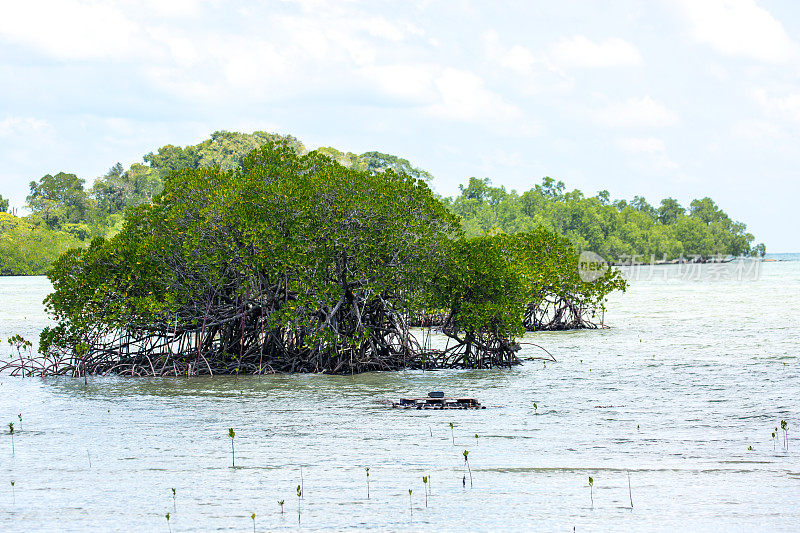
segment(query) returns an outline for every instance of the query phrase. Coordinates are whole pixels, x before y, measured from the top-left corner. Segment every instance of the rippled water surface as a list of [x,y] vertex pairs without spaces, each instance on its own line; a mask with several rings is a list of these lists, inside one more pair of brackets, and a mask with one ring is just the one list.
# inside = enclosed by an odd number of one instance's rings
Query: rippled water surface
[[[336,530],[371,527],[386,530],[680,530],[798,531],[800,522],[800,261],[761,264],[761,271],[740,281],[707,270],[675,276],[675,265],[640,274],[626,294],[612,297],[605,319],[613,329],[527,335],[556,355],[557,363],[528,362],[511,370],[376,373],[352,376],[297,375],[250,378],[140,379],[90,378],[87,386],[82,380],[0,377],[0,512],[0,529],[8,531],[55,530],[131,531],[252,530],[251,513],[255,513],[257,531],[298,528],[297,484],[304,486],[299,528]],[[33,339],[47,322],[40,302],[50,288],[45,278],[0,278],[0,339],[18,333]],[[385,401],[434,390],[477,397],[487,408],[479,411],[409,411],[388,409]],[[783,418],[789,423],[789,450],[769,435]],[[231,468],[230,426],[235,429],[236,468]],[[425,507],[423,475],[431,475],[431,494]],[[472,488],[461,452],[469,450]],[[366,498],[365,466],[370,468],[370,499]],[[14,456],[7,423],[15,422]],[[591,495],[587,477],[595,479]]]

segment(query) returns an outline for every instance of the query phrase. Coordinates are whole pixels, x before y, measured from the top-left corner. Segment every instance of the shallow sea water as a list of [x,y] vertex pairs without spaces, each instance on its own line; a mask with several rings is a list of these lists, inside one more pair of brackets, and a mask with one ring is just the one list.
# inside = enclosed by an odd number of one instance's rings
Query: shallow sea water
[[[82,380],[0,377],[0,491],[0,529],[7,531],[215,531],[253,531],[251,513],[256,513],[256,530],[316,529],[567,531],[628,530],[800,531],[800,261],[765,263],[739,280],[708,265],[689,272],[670,265],[628,274],[635,278],[627,293],[611,297],[605,317],[609,330],[528,334],[526,340],[545,346],[559,362],[530,361],[508,370],[375,373],[352,376],[312,375],[175,379],[90,378],[87,386]],[[47,323],[41,301],[50,288],[45,278],[0,278],[0,339],[18,333],[33,340]],[[476,397],[488,408],[477,411],[392,410],[385,402],[433,390]],[[789,451],[769,435],[783,418],[789,423]],[[235,429],[236,468],[231,468],[230,426]],[[296,487],[302,480],[304,491],[299,525]],[[431,493],[425,506],[423,475],[431,476]],[[461,453],[469,449],[472,486]],[[15,422],[14,455],[6,424]],[[366,498],[365,466],[370,468],[370,499]],[[523,355],[539,355],[534,348],[526,346]]]

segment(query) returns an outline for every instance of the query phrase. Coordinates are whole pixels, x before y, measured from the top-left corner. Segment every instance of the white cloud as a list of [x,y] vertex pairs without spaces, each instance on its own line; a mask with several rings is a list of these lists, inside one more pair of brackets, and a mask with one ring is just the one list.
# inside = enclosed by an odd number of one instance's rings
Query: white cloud
[[500,64],[504,67],[508,68],[518,73],[529,73],[533,71],[533,67],[538,63],[542,63],[541,59],[534,56],[532,52],[524,46],[518,45],[514,45],[505,52],[500,59]]
[[494,31],[488,31],[483,34],[482,39],[485,55],[490,67],[495,65],[505,69],[499,73],[508,84],[517,88],[523,93],[529,95],[537,94],[544,91],[549,91],[562,93],[571,91],[573,87],[573,81],[560,68],[553,64],[545,53],[534,53],[527,47],[519,44],[507,45],[501,42],[499,35]]
[[676,0],[691,23],[693,37],[699,42],[707,44],[726,55],[746,57],[772,63],[783,63],[797,56],[797,46],[787,34],[782,24],[753,0]]
[[480,162],[480,168],[483,174],[490,174],[500,167],[507,167],[518,168],[523,167],[527,164],[521,152],[504,150],[499,148],[497,148],[478,154]]
[[549,53],[555,63],[564,67],[602,68],[611,67],[632,67],[639,66],[643,63],[641,54],[635,46],[619,38],[611,38],[598,42],[594,42],[582,35],[576,35],[569,39],[563,39],[549,47]]
[[650,168],[657,171],[662,171],[675,169],[678,165],[668,157],[664,142],[660,139],[650,137],[646,138],[619,138],[615,140],[615,144],[623,151],[632,156],[637,163],[643,163]]
[[608,127],[616,128],[661,127],[673,125],[679,121],[677,115],[663,104],[647,95],[641,98],[632,98],[622,102],[613,102],[603,108],[593,112],[593,116],[596,121]]
[[781,96],[772,95],[763,89],[757,89],[752,92],[752,96],[757,103],[769,114],[778,118],[787,119],[800,123],[800,91],[788,92]]
[[13,42],[33,46],[58,59],[95,59],[135,55],[141,56],[144,52],[139,27],[120,10],[104,3],[63,0],[52,2],[37,0],[27,0],[23,2],[5,2],[0,19],[0,34]]
[[732,129],[733,134],[738,137],[752,141],[773,141],[783,139],[784,133],[779,125],[767,121],[756,119],[748,119],[737,122]]
[[0,121],[0,137],[14,137],[32,134],[44,134],[51,133],[53,129],[50,123],[45,120],[38,119],[30,117],[14,117],[10,116]]
[[515,106],[508,103],[499,95],[486,88],[483,79],[471,72],[447,67],[435,80],[434,84],[439,94],[439,101],[428,108],[429,113],[442,118],[464,121],[479,121],[500,122],[519,117],[521,111]]
[[415,63],[413,64],[400,64],[373,66],[367,67],[360,71],[361,75],[371,83],[375,85],[380,92],[391,97],[411,102],[429,102],[435,98],[436,92],[433,83],[436,74],[442,70],[439,66]]
[[199,10],[199,2],[195,0],[147,0],[147,11],[156,15],[163,17],[185,17],[197,14]]

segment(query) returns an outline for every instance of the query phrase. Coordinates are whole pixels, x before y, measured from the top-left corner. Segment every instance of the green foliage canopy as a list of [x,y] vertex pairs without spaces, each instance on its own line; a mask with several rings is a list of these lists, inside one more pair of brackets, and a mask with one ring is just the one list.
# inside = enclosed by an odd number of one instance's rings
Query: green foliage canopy
[[764,245],[752,245],[754,238],[742,223],[734,221],[709,198],[692,201],[688,210],[671,197],[663,200],[657,209],[637,195],[631,202],[620,200],[612,202],[608,191],[602,191],[594,197],[587,197],[579,190],[567,191],[564,183],[547,177],[531,189],[521,194],[491,185],[489,179],[471,178],[467,186],[462,186],[460,195],[447,201],[450,209],[461,218],[467,236],[486,235],[499,232],[507,233],[530,232],[541,226],[566,237],[580,250],[591,250],[613,261],[630,261],[631,257],[638,256],[639,260],[701,257],[763,255]]

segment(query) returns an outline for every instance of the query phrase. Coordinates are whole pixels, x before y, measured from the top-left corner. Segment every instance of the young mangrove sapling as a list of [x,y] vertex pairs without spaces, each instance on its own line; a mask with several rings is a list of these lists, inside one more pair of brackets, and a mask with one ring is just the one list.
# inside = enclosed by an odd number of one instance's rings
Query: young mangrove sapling
[[410,512],[410,513],[413,518],[413,514],[412,495],[412,489],[408,489],[409,496]]
[[426,509],[428,505],[428,501],[427,499],[428,493],[427,488],[428,478],[427,476],[423,476],[422,478],[424,486],[425,498],[425,505]]
[[234,444],[235,432],[233,428],[229,428],[228,433],[229,438],[231,439],[232,455],[232,468],[235,468],[235,453]]
[[369,485],[369,467],[367,467],[365,468],[366,472],[366,478],[367,492],[367,496],[368,500],[370,498]]
[[628,481],[629,489],[629,493],[630,505],[631,509],[633,509],[632,496],[631,486],[630,479],[630,474],[631,473],[627,472]]
[[168,526],[170,533],[171,533],[170,517],[170,513],[166,513],[166,515],[165,515],[168,525]]
[[302,490],[301,485],[297,485],[296,491],[298,499],[298,522],[300,522],[301,508]]
[[589,476],[588,480],[590,488],[590,491],[591,505],[593,509],[593,480],[592,476]]
[[464,458],[466,467],[467,467],[470,479],[470,485],[472,489],[473,483],[471,472],[471,469],[469,465],[468,458],[469,451],[465,449],[462,453]]
[[788,425],[786,421],[785,420],[781,420],[781,428],[784,432],[784,445],[786,450],[788,451]]
[[11,480],[12,494],[12,503],[15,504],[15,481],[13,480]]
[[9,432],[11,436],[12,446],[12,457],[15,453],[14,442],[14,427],[13,422],[9,422]]
[[282,500],[279,500],[278,502],[280,506],[281,513],[282,515],[284,514],[284,510],[283,507],[285,502],[282,498]]
[[257,514],[253,513],[251,515],[251,518],[253,522],[253,529],[254,533],[255,533],[256,529],[255,519]]
[[176,512],[176,489],[174,488],[172,488],[173,502],[173,512]]

